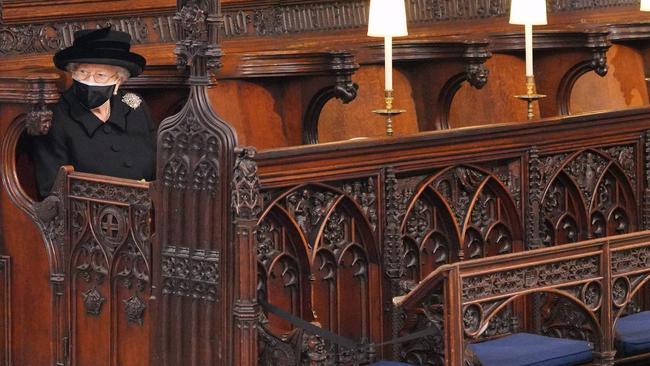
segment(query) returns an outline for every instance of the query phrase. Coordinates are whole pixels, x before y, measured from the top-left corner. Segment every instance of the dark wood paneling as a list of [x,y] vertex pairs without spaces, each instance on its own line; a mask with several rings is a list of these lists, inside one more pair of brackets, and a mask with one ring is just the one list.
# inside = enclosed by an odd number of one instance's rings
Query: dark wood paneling
[[12,286],[11,279],[11,274],[10,257],[6,256],[0,256],[0,363],[4,365],[10,365],[12,360],[11,353],[12,344],[11,337],[12,328],[11,324],[12,320],[11,303],[11,290]]
[[[638,49],[624,45],[615,44],[608,50],[607,57],[609,69],[606,77],[601,77],[593,73],[586,74],[579,79],[574,86],[570,102],[570,112],[574,114],[641,106],[648,105],[648,91],[645,80],[639,76],[644,75],[644,64],[642,52]],[[594,90],[599,91],[594,94]]]

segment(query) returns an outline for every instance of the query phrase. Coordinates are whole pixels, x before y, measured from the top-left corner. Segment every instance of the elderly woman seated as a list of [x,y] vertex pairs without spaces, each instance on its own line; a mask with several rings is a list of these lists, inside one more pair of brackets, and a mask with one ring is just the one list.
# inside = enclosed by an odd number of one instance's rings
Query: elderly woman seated
[[105,28],[97,30],[83,30],[75,33],[73,45],[54,54],[54,63],[57,67],[71,73],[73,83],[54,107],[52,127],[47,135],[34,138],[34,156],[38,189],[41,196],[48,196],[59,168],[64,165],[72,165],[78,171],[132,179],[152,180],[154,176],[155,142],[155,126],[143,101],[138,95],[120,90],[121,84],[130,77],[141,73],[146,63],[143,57],[130,51],[130,36],[126,33]]

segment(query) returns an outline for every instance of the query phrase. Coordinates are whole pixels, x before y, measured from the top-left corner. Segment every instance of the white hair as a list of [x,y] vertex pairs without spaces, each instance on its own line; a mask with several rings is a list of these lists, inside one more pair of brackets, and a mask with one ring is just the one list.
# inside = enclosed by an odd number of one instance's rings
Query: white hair
[[[127,80],[131,75],[129,71],[125,68],[120,66],[103,64],[99,64],[103,66],[108,66],[114,68],[120,79],[123,81]],[[74,72],[78,67],[80,63],[71,62],[66,65],[66,71],[70,72]],[[93,63],[89,63],[87,64],[91,64]]]

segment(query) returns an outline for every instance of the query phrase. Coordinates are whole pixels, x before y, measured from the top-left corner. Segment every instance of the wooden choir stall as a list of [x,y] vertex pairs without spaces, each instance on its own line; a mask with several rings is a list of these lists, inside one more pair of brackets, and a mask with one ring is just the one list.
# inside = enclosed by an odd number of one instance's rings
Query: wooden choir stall
[[[393,40],[394,106],[406,111],[393,119],[394,136],[385,136],[384,118],[371,111],[383,107],[384,48],[382,40],[366,36],[369,1],[123,0],[4,0],[0,6],[0,144],[2,188],[0,192],[0,365],[37,366],[380,365],[485,365],[484,350],[499,344],[518,345],[522,337],[583,347],[577,365],[646,365],[650,363],[650,174],[650,102],[646,77],[650,72],[650,14],[639,11],[639,1],[548,1],[549,25],[534,29],[536,91],[547,96],[533,104],[535,119],[527,120],[526,103],[513,96],[525,93],[523,27],[508,24],[509,1],[405,1],[410,36]],[[34,136],[46,135],[52,126],[52,109],[71,82],[70,76],[52,66],[52,53],[71,45],[74,31],[108,26],[131,34],[134,49],[148,58],[146,71],[123,86],[146,100],[157,125],[156,180],[141,181],[91,174],[62,166],[50,195],[41,198],[36,188],[32,143]]]

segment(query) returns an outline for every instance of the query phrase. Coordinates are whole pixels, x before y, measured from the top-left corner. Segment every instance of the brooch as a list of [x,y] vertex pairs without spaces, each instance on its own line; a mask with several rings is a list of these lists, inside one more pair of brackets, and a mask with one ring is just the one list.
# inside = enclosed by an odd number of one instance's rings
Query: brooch
[[122,99],[123,102],[133,109],[135,109],[139,107],[142,102],[142,99],[137,95],[133,93],[125,93]]

